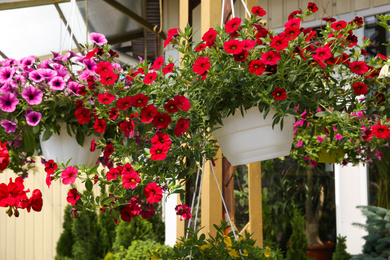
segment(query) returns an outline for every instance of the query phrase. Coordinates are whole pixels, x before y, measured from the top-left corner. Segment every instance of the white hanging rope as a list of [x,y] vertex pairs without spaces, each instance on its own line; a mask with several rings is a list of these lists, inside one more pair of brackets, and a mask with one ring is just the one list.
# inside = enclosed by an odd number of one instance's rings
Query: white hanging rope
[[241,0],[242,3],[248,15],[249,18],[251,15],[246,5],[244,0]]
[[71,46],[72,48],[72,41],[74,29],[73,30],[74,26],[74,22],[76,14],[76,0],[71,0],[72,2],[72,7],[71,5],[72,11],[72,15],[71,28],[70,26],[71,32],[69,40],[69,45],[68,50],[70,51],[72,50]]
[[224,21],[224,12],[225,4],[225,0],[222,0],[222,4],[221,17],[221,28],[222,28]]
[[232,18],[235,18],[234,5],[233,0],[231,0],[231,4],[232,14]]
[[[191,211],[195,210],[194,209],[195,199],[197,196],[196,196],[198,180],[199,178],[200,167],[198,167],[197,175],[195,183],[195,187],[193,196],[191,206]],[[205,163],[205,156],[204,154],[203,161],[203,166],[201,180],[199,191],[198,200],[198,205],[196,211],[195,223],[194,225],[196,229],[196,222],[198,213],[199,199],[201,191],[202,182],[203,178],[204,167]],[[186,232],[186,240],[188,237],[188,229],[190,228],[192,219],[191,217],[188,222],[187,228],[188,228]]]
[[[74,8],[73,7],[75,6],[76,0],[70,0],[70,8],[67,21],[64,32],[64,36],[62,40],[62,42],[60,46],[60,55],[62,52],[65,41],[67,37],[65,36],[69,33],[67,32],[69,25],[69,21],[71,17],[72,17],[74,12]],[[70,28],[71,32],[72,35],[73,33],[72,28]],[[71,43],[72,37],[72,36],[71,36],[70,41]]]
[[[216,176],[214,168],[212,164],[212,161],[210,161],[211,168],[217,185],[222,201],[225,211],[226,212],[228,213],[228,210],[224,200],[222,192]],[[236,241],[238,242],[238,238],[235,231],[232,221],[229,214],[226,214],[228,218],[229,223],[232,229],[233,234]],[[242,255],[241,249],[239,249],[240,254],[242,259],[244,259]]]

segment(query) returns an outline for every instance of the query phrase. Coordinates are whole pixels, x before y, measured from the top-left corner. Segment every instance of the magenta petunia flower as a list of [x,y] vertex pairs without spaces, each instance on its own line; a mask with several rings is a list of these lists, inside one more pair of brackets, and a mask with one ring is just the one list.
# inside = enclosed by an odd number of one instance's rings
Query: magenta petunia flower
[[83,85],[73,81],[72,81],[68,83],[67,87],[71,92],[73,94],[78,95],[79,88],[83,86]]
[[39,74],[47,80],[47,82],[49,81],[58,74],[57,71],[47,68],[42,69],[38,70]]
[[25,117],[26,117],[27,124],[31,126],[35,126],[39,123],[42,116],[43,115],[39,112],[33,111],[29,111],[31,112],[26,113]]
[[14,79],[16,84],[21,85],[19,86],[24,86],[26,82],[25,76],[21,75],[15,75]]
[[1,126],[4,128],[6,133],[8,133],[15,132],[15,131],[17,124],[12,121],[6,120],[5,120],[1,122]]
[[1,69],[0,67],[0,83],[4,83],[10,81],[13,77],[17,69],[17,68],[6,67],[2,67]]
[[92,32],[91,34],[90,32],[90,37],[91,41],[97,45],[103,45],[108,42],[106,38],[103,34]]
[[27,56],[29,57],[22,58],[19,62],[19,66],[24,69],[30,67],[34,64],[35,60],[36,57],[34,56]]
[[29,78],[35,82],[42,82],[45,78],[41,75],[39,70],[35,70],[29,73]]
[[66,83],[62,77],[56,76],[51,79],[49,83],[51,90],[64,90],[64,89],[66,85]]
[[23,98],[27,101],[28,104],[32,105],[36,105],[41,103],[42,102],[43,92],[40,90],[32,86],[27,86],[23,91],[21,94]]
[[61,173],[62,183],[66,185],[71,184],[73,184],[75,181],[76,177],[78,173],[78,169],[77,168],[72,166],[69,166]]
[[16,106],[19,102],[19,101],[13,93],[7,93],[1,96],[0,97],[0,109],[4,111],[5,112],[14,112],[16,108]]

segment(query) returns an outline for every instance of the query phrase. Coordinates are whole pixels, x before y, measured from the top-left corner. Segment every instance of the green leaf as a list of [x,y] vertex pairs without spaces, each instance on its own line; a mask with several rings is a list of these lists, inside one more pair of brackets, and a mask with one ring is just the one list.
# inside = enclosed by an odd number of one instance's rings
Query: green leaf
[[107,197],[103,199],[102,200],[100,204],[103,205],[107,205],[111,203],[115,198],[113,197]]
[[51,137],[53,133],[51,129],[46,129],[42,137],[42,141],[46,141],[47,140]]
[[91,192],[92,190],[93,184],[91,180],[89,179],[87,179],[85,185],[86,189]]
[[325,117],[331,114],[327,111],[322,111],[315,114],[316,117]]

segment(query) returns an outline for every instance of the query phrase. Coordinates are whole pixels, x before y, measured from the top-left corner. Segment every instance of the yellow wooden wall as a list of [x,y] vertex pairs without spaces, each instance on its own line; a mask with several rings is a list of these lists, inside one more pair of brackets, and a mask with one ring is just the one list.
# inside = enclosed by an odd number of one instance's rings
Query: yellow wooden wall
[[[62,184],[59,180],[53,182],[49,189],[45,183],[46,175],[44,171],[43,166],[40,162],[40,158],[36,158],[36,164],[38,168],[35,172],[30,172],[28,178],[24,180],[25,189],[30,189],[30,193],[26,196],[30,197],[34,189],[41,190],[43,197],[43,207],[41,212],[36,212],[32,210],[28,214],[26,210],[19,210],[20,216],[17,218],[13,216],[9,218],[6,212],[6,208],[0,207],[0,260],[39,260],[54,259],[56,252],[55,248],[58,240],[62,232],[62,225],[64,213],[64,207],[68,204],[66,200],[67,194],[71,186]],[[10,177],[14,181],[17,176],[11,171],[7,170],[0,174],[0,183],[4,183],[8,184]],[[76,187],[85,187],[79,180],[75,180]],[[95,195],[99,190],[95,184],[94,191]]]

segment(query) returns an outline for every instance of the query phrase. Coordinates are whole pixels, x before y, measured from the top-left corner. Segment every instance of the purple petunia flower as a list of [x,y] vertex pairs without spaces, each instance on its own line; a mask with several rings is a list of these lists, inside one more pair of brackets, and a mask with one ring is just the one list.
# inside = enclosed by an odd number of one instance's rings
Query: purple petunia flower
[[53,63],[55,64],[52,64],[53,68],[57,73],[58,76],[63,77],[67,76],[69,73],[68,71],[64,66],[57,63]]
[[93,59],[84,59],[83,62],[85,65],[87,70],[94,71],[96,68],[97,67],[96,62],[93,61]]
[[35,70],[29,73],[29,78],[35,82],[42,82],[45,78],[41,75],[39,70]]
[[1,69],[0,67],[0,83],[4,83],[10,81],[14,75],[17,69],[17,68],[6,67],[2,67]]
[[97,45],[103,45],[108,42],[106,38],[103,34],[92,32],[91,34],[90,32],[90,37],[91,41]]
[[11,112],[15,111],[16,107],[16,106],[19,102],[19,100],[17,99],[15,94],[11,93],[5,93],[4,95],[0,96],[0,109],[4,111],[5,112]]
[[28,104],[32,105],[36,105],[41,103],[42,102],[43,92],[40,90],[32,86],[27,86],[23,91],[21,94],[23,98],[27,101]]
[[15,83],[16,83],[20,86],[24,86],[26,82],[26,80],[24,76],[19,74],[17,75],[15,75],[14,80],[15,78]]
[[64,90],[66,83],[62,77],[57,76],[52,78],[49,83],[51,90]]
[[5,120],[1,122],[1,126],[4,128],[6,133],[8,133],[15,132],[15,131],[17,124],[12,121],[6,120]]
[[25,117],[26,117],[27,124],[31,126],[35,126],[39,123],[42,116],[43,115],[39,112],[29,110],[31,111],[27,112],[26,113]]

